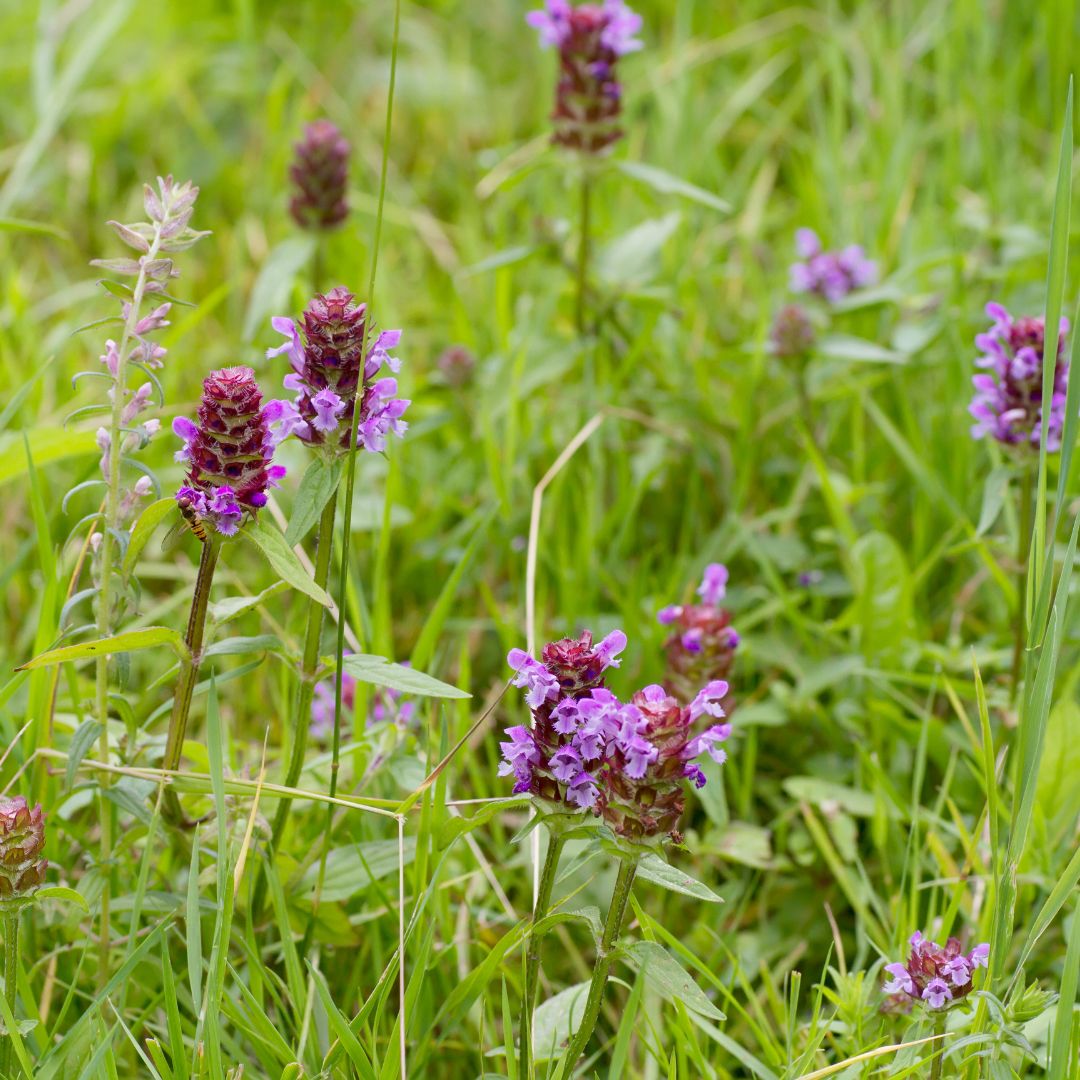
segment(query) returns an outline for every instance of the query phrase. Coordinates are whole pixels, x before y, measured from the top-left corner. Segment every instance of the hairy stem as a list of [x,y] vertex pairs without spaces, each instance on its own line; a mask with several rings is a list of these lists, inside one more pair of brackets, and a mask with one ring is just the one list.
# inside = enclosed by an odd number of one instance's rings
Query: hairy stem
[[538,886],[527,949],[522,1014],[519,1029],[520,1046],[519,1050],[520,1064],[519,1074],[523,1080],[530,1080],[532,1019],[535,1007],[543,933],[537,931],[537,926],[547,915],[549,908],[560,856],[566,839],[558,833],[551,831],[547,851]]
[[631,892],[637,866],[637,858],[627,857],[621,861],[601,941],[582,1021],[570,1046],[566,1059],[570,1069],[581,1058],[592,1036],[600,1011],[607,978],[613,959],[613,954]]
[[[121,498],[121,473],[122,415],[125,403],[127,362],[147,284],[146,266],[158,255],[164,221],[154,222],[154,232],[147,251],[142,257],[117,351],[117,372],[113,383],[109,433],[110,438],[107,465],[105,511],[99,557],[99,592],[97,608],[97,633],[99,638],[108,637],[111,631],[112,607],[112,583],[115,536],[118,527]],[[101,825],[100,861],[104,869],[100,913],[99,958],[98,985],[103,987],[107,980],[110,943],[110,915],[113,806],[104,793],[109,781],[107,772],[99,775],[99,816]],[[99,759],[107,763],[109,758],[108,713],[108,657],[102,656],[96,660],[96,714],[100,726]]]
[[[17,912],[5,911],[3,918],[4,948],[4,988],[5,998],[14,1020],[17,1000],[18,949],[19,917]],[[14,1037],[9,1033],[0,1045],[0,1076],[6,1077],[11,1074],[11,1067],[14,1054]]]
[[[313,598],[308,598],[306,614],[306,630],[294,716],[291,754],[283,782],[284,786],[291,788],[296,786],[302,771],[308,742],[312,704],[319,666],[320,645],[324,618],[324,606]],[[324,508],[318,526],[314,580],[319,587],[325,590],[328,579],[333,547],[333,538],[337,499],[336,491]],[[268,847],[267,858],[271,860],[282,837],[291,807],[291,800],[283,798],[278,803]],[[261,909],[266,887],[264,876],[259,876],[252,904],[252,913],[257,916]]]
[[588,271],[590,251],[590,234],[592,174],[588,161],[582,169],[580,197],[579,241],[576,272],[576,302],[575,323],[578,335],[582,337],[586,334],[587,328]]
[[[175,691],[162,769],[169,771],[175,770],[179,765],[194,690],[202,658],[203,642],[208,604],[214,572],[217,563],[222,541],[215,533],[209,532],[202,549],[185,639],[189,652],[182,660]],[[177,794],[170,788],[166,788],[163,801],[165,819],[178,825],[184,821]]]
[[1027,570],[1033,520],[1033,482],[1032,469],[1025,464],[1021,475],[1018,537],[1017,541],[1018,595],[1014,619],[1014,644],[1011,677],[1011,699],[1015,702],[1021,676],[1023,652],[1026,638]]
[[[357,390],[357,406],[353,411],[345,472],[344,523],[338,602],[339,615],[335,647],[335,698],[330,785],[324,834],[320,855],[319,868],[310,917],[304,940],[309,942],[317,919],[334,822],[333,799],[336,795],[340,765],[341,723],[343,704],[343,675],[342,670],[351,534],[359,424],[361,413],[359,406],[364,389],[362,384]],[[400,30],[400,0],[395,0],[388,86],[377,207],[371,253],[371,265],[366,296],[367,308],[361,339],[361,355],[363,363],[367,356],[367,340],[372,322],[371,318],[386,191]]]

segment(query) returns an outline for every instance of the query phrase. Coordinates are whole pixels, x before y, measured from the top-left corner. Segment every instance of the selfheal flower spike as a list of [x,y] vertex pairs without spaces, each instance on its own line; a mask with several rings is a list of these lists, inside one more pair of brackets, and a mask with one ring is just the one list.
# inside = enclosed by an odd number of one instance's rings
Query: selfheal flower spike
[[188,463],[186,482],[177,492],[177,502],[186,513],[193,513],[225,537],[235,535],[245,513],[253,515],[267,503],[267,490],[277,486],[285,473],[284,467],[271,464],[274,444],[261,394],[252,370],[244,366],[213,371],[205,380],[196,423],[180,416],[173,421],[173,432],[183,440],[184,446],[177,454],[177,459]]
[[790,268],[790,287],[793,292],[814,294],[834,304],[853,291],[873,284],[877,278],[877,266],[867,258],[859,245],[851,245],[838,252],[825,251],[816,233],[806,227],[796,232],[796,250],[803,261],[794,263]]
[[728,579],[728,569],[721,562],[707,565],[697,592],[702,601],[696,604],[668,605],[657,613],[659,624],[671,627],[671,633],[664,645],[667,657],[666,690],[683,702],[690,701],[701,685],[728,678],[740,638],[731,623],[731,613],[719,605],[725,596]]
[[[1013,318],[1001,304],[991,303],[985,308],[994,323],[987,332],[977,335],[975,341],[982,353],[975,365],[992,373],[975,375],[972,380],[976,393],[968,410],[976,421],[970,432],[976,440],[988,435],[1007,446],[1037,451],[1040,443],[1043,411],[1043,377],[1045,342],[1045,320],[1041,317]],[[1061,319],[1047,426],[1047,451],[1060,451],[1064,423],[1069,363],[1066,351],[1066,336],[1069,330],[1068,319]]]
[[374,379],[383,366],[393,372],[400,371],[400,361],[389,353],[400,342],[401,330],[368,333],[366,358],[362,356],[365,337],[366,305],[354,303],[354,295],[342,286],[312,298],[298,324],[285,316],[272,318],[272,327],[286,338],[283,344],[266,352],[268,357],[286,354],[293,370],[284,380],[285,389],[297,393],[295,399],[270,402],[268,414],[277,443],[292,435],[331,454],[346,453],[358,400],[358,445],[371,452],[383,452],[389,434],[403,436],[408,426],[402,417],[411,401],[397,397],[397,381],[392,378]]
[[539,32],[542,46],[555,46],[559,50],[560,71],[552,120],[554,124],[553,142],[589,154],[599,154],[623,136],[617,122],[621,111],[622,88],[616,78],[615,70],[619,57],[642,47],[635,36],[642,26],[642,18],[626,6],[623,0],[604,0],[603,4],[587,3],[574,6],[566,0],[547,0],[546,7],[526,15],[527,22]]
[[989,944],[980,944],[964,955],[959,939],[951,936],[943,947],[916,932],[910,940],[911,949],[907,963],[889,963],[884,970],[890,977],[882,989],[892,1000],[905,1000],[919,1004],[932,1011],[944,1009],[964,999],[973,989],[972,973],[978,968],[988,966]]
[[790,304],[785,306],[777,313],[770,332],[770,338],[773,354],[784,359],[794,359],[805,358],[812,350],[816,340],[816,330],[805,309],[797,304]]
[[320,119],[308,125],[301,140],[294,145],[295,157],[289,173],[294,185],[294,191],[289,204],[290,213],[300,227],[311,229],[330,229],[339,226],[347,217],[349,210],[346,197],[350,146],[336,126],[328,120]]
[[40,804],[30,808],[24,796],[0,799],[0,902],[29,897],[44,881],[48,863],[42,856],[45,844],[44,816]]

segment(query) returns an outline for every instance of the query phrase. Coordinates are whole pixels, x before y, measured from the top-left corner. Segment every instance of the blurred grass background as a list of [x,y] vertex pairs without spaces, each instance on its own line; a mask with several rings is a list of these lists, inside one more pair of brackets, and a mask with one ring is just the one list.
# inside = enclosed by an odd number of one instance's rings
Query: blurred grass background
[[[985,789],[971,650],[986,678],[999,746],[1016,722],[1006,693],[1017,529],[1001,454],[967,435],[973,342],[991,298],[1025,314],[1042,312],[1054,174],[1078,13],[1064,0],[1041,3],[643,3],[645,50],[622,61],[627,136],[614,159],[657,166],[727,202],[727,213],[610,169],[600,182],[594,221],[603,330],[594,346],[572,334],[573,169],[545,143],[556,63],[537,48],[520,3],[446,3],[404,4],[386,213],[373,312],[382,327],[400,327],[412,431],[387,458],[361,461],[351,621],[364,650],[406,660],[473,691],[475,708],[423,709],[423,726],[400,739],[368,730],[359,709],[349,783],[399,800],[502,687],[505,649],[524,643],[524,545],[533,487],[578,428],[605,406],[614,410],[546,493],[537,590],[540,638],[621,625],[632,641],[614,687],[623,692],[662,673],[657,607],[681,599],[709,559],[732,566],[730,600],[743,640],[733,685],[739,703],[732,760],[687,823],[688,851],[672,855],[727,900],[719,909],[641,886],[641,930],[673,946],[729,1019],[720,1029],[646,991],[625,1075],[665,1076],[673,1052],[679,1076],[793,1076],[876,1045],[902,1030],[877,1017],[877,981],[859,973],[935,915],[988,927]],[[286,205],[290,149],[306,120],[328,115],[354,144],[350,219],[328,244],[328,277],[361,292],[370,255],[392,20],[392,4],[15,2],[0,9],[0,415],[0,654],[8,670],[86,619],[62,607],[79,543],[64,541],[92,497],[61,498],[97,469],[92,422],[62,423],[96,388],[73,374],[96,367],[106,329],[74,330],[113,312],[86,262],[119,253],[104,220],[138,218],[142,181],[169,172],[202,188],[194,224],[214,234],[181,258],[173,325],[167,334],[165,431],[147,452],[167,494],[179,479],[167,420],[190,412],[209,368],[250,363],[272,397],[285,369],[264,359],[270,315],[300,311],[312,286]],[[444,855],[437,842],[448,799],[506,794],[495,774],[498,729],[524,715],[509,698],[474,738],[415,821],[408,912],[427,896],[409,958],[413,1075],[465,1077],[503,1069],[501,984],[521,977],[509,939],[531,901],[527,845],[510,846],[514,814],[484,824]],[[222,1003],[223,1058],[253,1075],[281,1075],[292,1055],[315,1072],[332,1035],[325,1006],[281,940],[325,812],[316,807],[296,820],[277,873],[287,893],[270,934],[236,919]],[[348,814],[339,826],[343,876],[319,926],[317,959],[333,1000],[350,1018],[377,985],[396,943],[395,861],[367,865],[396,835],[384,822]],[[802,414],[795,373],[767,351],[767,327],[784,299],[795,228],[808,225],[833,246],[859,241],[881,265],[882,285],[834,315],[831,337],[807,370],[814,416]],[[280,648],[216,659],[228,774],[255,775],[267,729],[272,763],[284,743],[299,604],[286,592],[219,634],[276,634]],[[1059,668],[1032,842],[1024,860],[1016,945],[1068,865],[1077,841],[1076,647],[1071,629]],[[137,1041],[175,1018],[190,1042],[197,1018],[186,893],[190,854],[158,839],[143,908],[172,943],[179,1002],[169,1006],[159,962],[144,963],[121,1014]],[[84,673],[62,673],[49,724],[50,677],[14,678],[0,693],[4,742],[33,720],[3,768],[7,780],[45,743],[67,749],[89,693]],[[95,897],[93,777],[60,772],[27,771],[49,812],[55,878]],[[94,994],[88,918],[49,909],[23,1001],[41,1003],[45,978],[79,1011]],[[142,569],[141,622],[182,626],[194,563],[150,545]],[[134,1075],[136,1054],[111,1009],[88,1012],[106,1042],[73,1040],[85,1075]],[[128,684],[137,724],[149,740],[163,736],[166,659],[140,654]],[[116,874],[132,896],[151,825],[132,777]],[[550,993],[588,976],[589,943],[564,930],[566,950],[549,944]],[[1056,988],[1067,952],[1059,920],[1034,947],[1025,975]],[[366,1018],[362,1041],[394,1076],[393,998]],[[270,581],[248,557],[226,558],[216,595],[256,592]],[[454,343],[476,354],[475,379],[457,389],[440,377],[437,357]],[[597,863],[579,874],[587,902],[603,903],[607,873]],[[833,1020],[814,1026],[807,996],[827,966],[823,1007]],[[325,788],[325,756],[313,755],[306,786]],[[1029,1035],[1045,1062],[1046,1018]],[[49,1033],[70,1030],[53,999]],[[792,971],[805,972],[802,1001],[792,994]]]

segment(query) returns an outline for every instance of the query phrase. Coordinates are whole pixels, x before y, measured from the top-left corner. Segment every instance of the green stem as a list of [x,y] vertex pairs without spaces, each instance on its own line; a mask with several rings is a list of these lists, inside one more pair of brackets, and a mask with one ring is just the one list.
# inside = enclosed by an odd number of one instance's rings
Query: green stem
[[[940,1080],[942,1074],[944,1054],[943,1040],[937,1038],[931,1046],[932,1059],[930,1073],[930,1080]],[[932,1033],[937,1036],[943,1035],[945,1030],[946,1013],[940,1012],[934,1016]]]
[[548,914],[560,856],[566,840],[560,833],[550,832],[547,851],[538,885],[538,891],[533,911],[531,927],[527,949],[522,1014],[520,1026],[520,1080],[531,1080],[531,1041],[532,1021],[536,1000],[543,933],[536,930],[537,926]]
[[582,1021],[570,1046],[566,1060],[571,1068],[582,1056],[594,1031],[602,1003],[608,973],[614,958],[613,954],[631,892],[638,861],[633,857],[625,857],[621,861],[604,929]]
[[[139,318],[147,282],[146,266],[158,255],[164,221],[154,222],[154,232],[147,251],[140,259],[140,267],[132,292],[130,304],[117,350],[117,373],[114,380],[109,430],[110,440],[107,461],[107,490],[98,568],[100,582],[97,609],[97,632],[100,639],[111,633],[114,535],[118,527],[121,498],[121,446],[124,435],[122,414],[126,401],[126,372],[130,346]],[[100,863],[104,868],[100,913],[98,986],[103,988],[108,978],[108,960],[110,948],[110,913],[113,804],[107,799],[108,773],[99,774]],[[96,715],[100,726],[99,759],[107,764],[109,757],[108,714],[108,658],[103,656],[96,660]]]
[[[19,917],[17,912],[5,912],[3,918],[4,946],[4,988],[5,998],[14,1020],[17,1000],[18,948]],[[11,1074],[12,1059],[14,1055],[14,1043],[12,1035],[8,1033],[0,1047],[0,1076],[7,1077]]]
[[[182,661],[176,686],[163,763],[163,770],[172,771],[178,768],[186,731],[192,698],[202,658],[203,642],[208,604],[214,572],[222,544],[221,538],[215,532],[209,532],[203,544],[185,638],[188,654]],[[166,788],[163,801],[163,815],[171,824],[181,824],[184,820],[178,797],[173,789]]]
[[583,168],[581,180],[580,203],[579,240],[576,275],[577,286],[575,322],[578,335],[584,338],[587,328],[587,315],[588,269],[590,250],[590,232],[592,175],[589,163],[585,162]]
[[[336,795],[340,765],[341,723],[343,707],[343,683],[342,666],[350,551],[358,437],[361,410],[358,406],[353,412],[345,471],[344,522],[338,604],[339,614],[335,647],[335,701],[329,795],[323,841],[321,846],[319,868],[310,917],[303,941],[310,942],[318,914],[334,822],[334,799]],[[395,0],[389,75],[376,217],[371,252],[371,263],[366,297],[368,305],[361,338],[361,358],[367,358],[367,340],[372,321],[371,316],[384,212],[400,32],[401,0]],[[362,385],[358,390],[358,400],[364,391]]]
[[[311,720],[311,709],[319,667],[321,637],[324,618],[324,606],[314,599],[308,599],[306,615],[306,631],[300,671],[300,679],[293,716],[292,749],[287,769],[283,781],[285,787],[292,788],[297,785],[304,765]],[[314,579],[317,585],[325,590],[327,584],[332,554],[337,497],[336,491],[323,510],[318,527]],[[272,860],[285,828],[291,807],[291,800],[282,797],[278,803],[268,847],[268,860]],[[261,910],[266,887],[265,876],[259,876],[252,903],[252,912],[256,917]]]
[[1018,537],[1017,541],[1018,595],[1014,619],[1014,645],[1011,678],[1011,700],[1016,701],[1021,675],[1023,652],[1026,638],[1027,570],[1033,520],[1033,483],[1032,470],[1025,465],[1021,476]]

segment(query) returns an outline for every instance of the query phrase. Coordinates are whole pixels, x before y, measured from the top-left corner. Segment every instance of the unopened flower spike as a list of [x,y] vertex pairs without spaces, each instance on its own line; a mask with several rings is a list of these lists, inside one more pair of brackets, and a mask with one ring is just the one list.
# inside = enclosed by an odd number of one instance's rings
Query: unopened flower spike
[[0,906],[6,901],[26,899],[44,883],[48,862],[42,856],[45,844],[44,816],[40,804],[31,808],[23,796],[0,798]]
[[711,563],[705,569],[701,583],[697,589],[699,603],[670,605],[663,608],[657,614],[658,622],[672,629],[664,645],[667,658],[666,689],[680,701],[688,702],[703,684],[729,676],[740,638],[731,621],[731,613],[721,604],[726,594],[728,570],[722,563]]
[[853,291],[873,284],[877,279],[877,265],[867,258],[861,246],[851,245],[839,251],[825,251],[816,233],[808,228],[800,228],[796,234],[796,249],[801,260],[790,266],[790,287],[793,292],[814,294],[831,303],[839,301]]
[[[993,321],[989,330],[976,336],[975,342],[981,353],[975,364],[987,372],[974,375],[972,379],[976,394],[968,410],[976,421],[970,431],[976,439],[989,436],[1006,446],[1038,451],[1041,436],[1043,409],[1043,378],[1045,343],[1045,321],[1043,317],[1013,318],[1001,304],[989,303],[985,310]],[[1047,450],[1053,452],[1060,450],[1064,423],[1069,363],[1065,342],[1070,328],[1067,318],[1061,318],[1047,423]]]
[[295,156],[289,172],[294,188],[289,205],[291,215],[301,228],[327,230],[339,226],[348,216],[347,192],[350,146],[337,127],[329,120],[321,119],[307,125],[302,139],[294,145]]
[[623,136],[618,124],[621,111],[622,88],[616,76],[617,63],[621,56],[641,48],[643,43],[636,37],[643,20],[621,0],[606,0],[602,3],[571,4],[566,0],[548,0],[544,8],[530,12],[525,19],[538,31],[542,46],[553,46],[558,50],[560,69],[552,120],[554,125],[553,142],[589,154],[599,154]]
[[973,975],[977,968],[988,966],[989,946],[983,942],[964,954],[960,939],[951,936],[943,946],[927,939],[919,931],[910,938],[910,952],[906,963],[899,962],[887,964],[884,969],[889,978],[883,989],[897,1005],[905,1001],[915,1003],[932,1012],[943,1010],[961,1002],[973,989]]
[[215,370],[205,380],[196,422],[181,416],[174,420],[173,431],[185,444],[175,457],[189,466],[185,482],[175,495],[181,509],[227,538],[236,534],[245,515],[255,515],[267,502],[267,490],[278,486],[286,468],[272,463],[274,444],[267,414],[253,371],[245,366]]
[[403,436],[408,426],[403,416],[411,401],[397,397],[397,379],[387,376],[375,378],[383,368],[395,374],[400,370],[400,361],[390,353],[400,342],[401,330],[368,331],[366,357],[361,357],[365,335],[366,305],[354,303],[354,295],[341,286],[311,300],[299,323],[285,317],[274,317],[272,327],[286,338],[282,345],[267,351],[268,358],[285,354],[293,370],[284,378],[284,388],[296,394],[293,399],[270,402],[267,415],[278,443],[291,435],[333,456],[347,452],[355,409],[359,408],[357,443],[369,452],[383,452],[389,435]]

